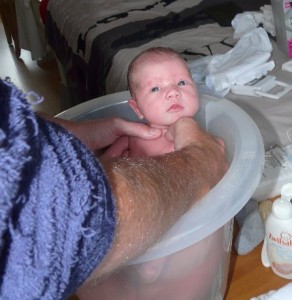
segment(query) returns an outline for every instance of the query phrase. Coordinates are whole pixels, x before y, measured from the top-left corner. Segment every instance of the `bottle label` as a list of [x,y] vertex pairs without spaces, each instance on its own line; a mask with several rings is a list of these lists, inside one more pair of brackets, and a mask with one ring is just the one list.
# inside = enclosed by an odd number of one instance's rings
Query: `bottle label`
[[280,246],[284,246],[291,247],[290,251],[292,251],[292,235],[289,235],[291,234],[285,232],[281,232],[280,236],[277,237],[272,235],[272,233],[269,233],[269,239],[274,243],[279,245]]
[[269,233],[269,237],[268,254],[271,266],[275,273],[283,277],[290,278],[292,275],[292,235],[286,232],[281,232],[280,236],[275,236]]

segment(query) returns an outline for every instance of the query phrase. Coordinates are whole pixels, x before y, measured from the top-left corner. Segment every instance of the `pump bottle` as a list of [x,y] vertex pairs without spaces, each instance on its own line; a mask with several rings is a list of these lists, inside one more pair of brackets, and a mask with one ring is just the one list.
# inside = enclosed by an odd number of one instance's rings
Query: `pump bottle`
[[291,198],[286,196],[283,189],[281,191],[281,198],[277,199],[273,202],[272,209],[266,221],[265,227],[266,233],[262,250],[261,258],[262,262],[265,267],[271,267],[274,273],[281,277],[288,279],[292,279],[292,205],[290,201]]

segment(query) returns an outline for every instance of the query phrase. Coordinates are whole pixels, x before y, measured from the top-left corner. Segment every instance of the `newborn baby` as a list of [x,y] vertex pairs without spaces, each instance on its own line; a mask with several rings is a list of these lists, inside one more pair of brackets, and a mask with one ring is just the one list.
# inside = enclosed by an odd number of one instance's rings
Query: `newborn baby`
[[137,156],[150,156],[159,155],[174,151],[174,145],[164,135],[170,125],[183,116],[193,117],[198,110],[199,104],[197,90],[185,60],[176,52],[169,48],[158,47],[156,48],[151,48],[139,54],[130,64],[128,70],[128,84],[130,92],[132,98],[128,102],[131,107],[140,119],[145,119],[150,126],[162,129],[163,134],[159,139],[148,141],[137,138],[122,137],[104,153],[104,157],[111,157],[116,156],[117,150],[126,143],[128,146],[123,155],[132,157]]

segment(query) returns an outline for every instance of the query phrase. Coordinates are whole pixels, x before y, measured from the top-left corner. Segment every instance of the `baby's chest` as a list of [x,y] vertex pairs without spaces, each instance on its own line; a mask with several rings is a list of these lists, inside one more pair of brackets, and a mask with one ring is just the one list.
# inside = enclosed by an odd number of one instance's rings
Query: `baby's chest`
[[163,137],[156,140],[150,141],[143,140],[139,139],[133,139],[130,143],[130,150],[131,156],[152,156],[159,155],[171,152],[175,151],[174,150],[174,144]]

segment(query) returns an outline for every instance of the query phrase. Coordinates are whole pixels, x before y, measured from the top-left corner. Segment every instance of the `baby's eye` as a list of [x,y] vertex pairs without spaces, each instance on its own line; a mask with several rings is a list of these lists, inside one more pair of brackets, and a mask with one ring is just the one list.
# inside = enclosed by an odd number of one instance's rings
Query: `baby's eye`
[[159,91],[159,87],[152,87],[154,88],[151,88],[150,92],[154,93],[152,92],[158,92]]
[[188,84],[188,82],[186,80],[182,80],[178,82],[178,86],[183,86]]

